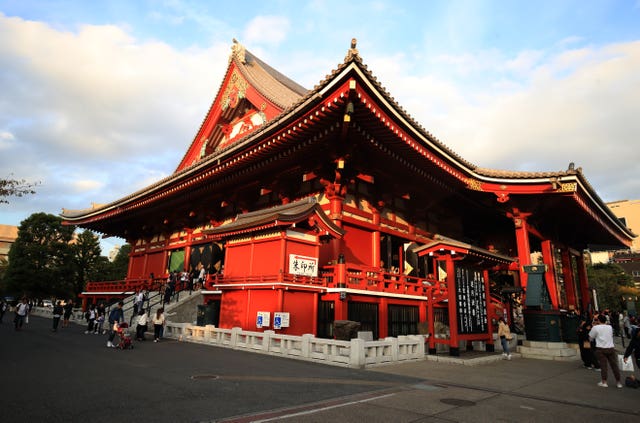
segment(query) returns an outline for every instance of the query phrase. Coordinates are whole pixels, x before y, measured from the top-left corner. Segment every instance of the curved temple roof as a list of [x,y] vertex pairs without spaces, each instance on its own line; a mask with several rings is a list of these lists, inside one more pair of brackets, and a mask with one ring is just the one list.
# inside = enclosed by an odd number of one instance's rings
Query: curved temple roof
[[497,193],[493,190],[515,187],[520,194],[531,194],[527,187],[540,185],[563,186],[581,195],[580,205],[596,214],[598,220],[615,232],[618,239],[631,240],[635,235],[623,225],[600,198],[584,176],[580,168],[554,172],[518,172],[481,168],[465,160],[421,126],[394,100],[362,61],[354,40],[343,62],[309,92],[269,66],[238,44],[234,45],[231,59],[240,65],[244,76],[276,103],[284,106],[293,101],[283,112],[258,129],[232,144],[150,186],[102,207],[79,211],[63,210],[61,216],[67,220],[67,224],[85,225],[121,212],[120,208],[134,203],[147,204],[151,197],[160,198],[158,193],[188,181],[205,170],[228,159],[264,138],[277,134],[278,129],[292,124],[305,112],[328,101],[328,96],[349,78],[356,78],[379,107],[398,124],[397,129],[406,134],[405,142],[417,150],[433,152],[432,161],[466,183],[469,189]]

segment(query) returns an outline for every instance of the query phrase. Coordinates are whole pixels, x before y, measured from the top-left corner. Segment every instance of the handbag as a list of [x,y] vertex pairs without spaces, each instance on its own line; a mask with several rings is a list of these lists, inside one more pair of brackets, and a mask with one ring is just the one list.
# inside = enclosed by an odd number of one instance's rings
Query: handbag
[[618,364],[621,371],[625,371],[632,372],[634,371],[633,359],[632,361],[629,356],[626,363],[624,361],[624,357],[622,354],[618,354]]

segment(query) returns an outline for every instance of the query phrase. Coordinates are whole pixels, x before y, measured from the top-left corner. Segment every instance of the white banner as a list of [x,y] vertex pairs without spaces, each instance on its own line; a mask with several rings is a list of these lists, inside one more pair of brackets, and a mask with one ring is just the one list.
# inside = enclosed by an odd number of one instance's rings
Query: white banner
[[305,276],[317,277],[318,273],[318,258],[291,254],[289,256],[289,273],[291,274]]

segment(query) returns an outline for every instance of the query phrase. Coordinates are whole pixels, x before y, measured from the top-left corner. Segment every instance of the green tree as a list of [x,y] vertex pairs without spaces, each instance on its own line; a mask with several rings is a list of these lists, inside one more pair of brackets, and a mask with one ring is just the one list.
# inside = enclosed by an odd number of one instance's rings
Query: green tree
[[96,269],[101,255],[101,249],[98,238],[94,233],[88,230],[85,230],[76,237],[75,242],[72,246],[72,259],[75,266],[75,275],[73,287],[75,296],[78,296],[85,288],[86,282],[96,273]]
[[62,226],[62,219],[51,214],[35,213],[20,223],[18,230],[18,236],[11,248],[8,255],[9,261],[4,278],[5,291],[20,295],[24,294],[33,297],[62,296],[73,295],[73,281],[74,271],[72,257],[73,252],[70,243],[73,236],[74,228],[70,226]]
[[129,261],[129,257],[131,250],[131,244],[124,244],[119,250],[117,254],[112,263],[113,267],[113,280],[121,280],[126,278],[127,274]]
[[608,309],[617,310],[621,309],[621,297],[626,287],[633,287],[633,281],[631,277],[625,273],[621,267],[612,263],[607,264],[596,264],[587,268],[589,281],[591,289],[596,289],[599,309],[602,310]]
[[0,179],[0,203],[8,203],[7,197],[11,196],[20,197],[30,194],[35,194],[34,187],[39,183],[29,183],[25,180],[20,180],[10,179]]

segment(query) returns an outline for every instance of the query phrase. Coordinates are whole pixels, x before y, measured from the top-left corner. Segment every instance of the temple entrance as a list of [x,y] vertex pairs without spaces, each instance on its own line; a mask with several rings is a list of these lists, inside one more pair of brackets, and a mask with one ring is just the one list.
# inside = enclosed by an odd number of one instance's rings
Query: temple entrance
[[360,331],[369,331],[373,333],[373,340],[378,339],[379,330],[378,327],[378,304],[373,303],[355,302],[349,302],[348,307],[348,320],[349,320],[361,323]]
[[419,319],[419,309],[417,306],[391,305],[388,305],[388,336],[395,337],[402,335],[418,334],[418,329],[417,327]]
[[335,318],[334,305],[334,301],[319,301],[317,321],[317,332],[316,336],[319,338],[333,339],[334,336],[333,331],[333,326]]

